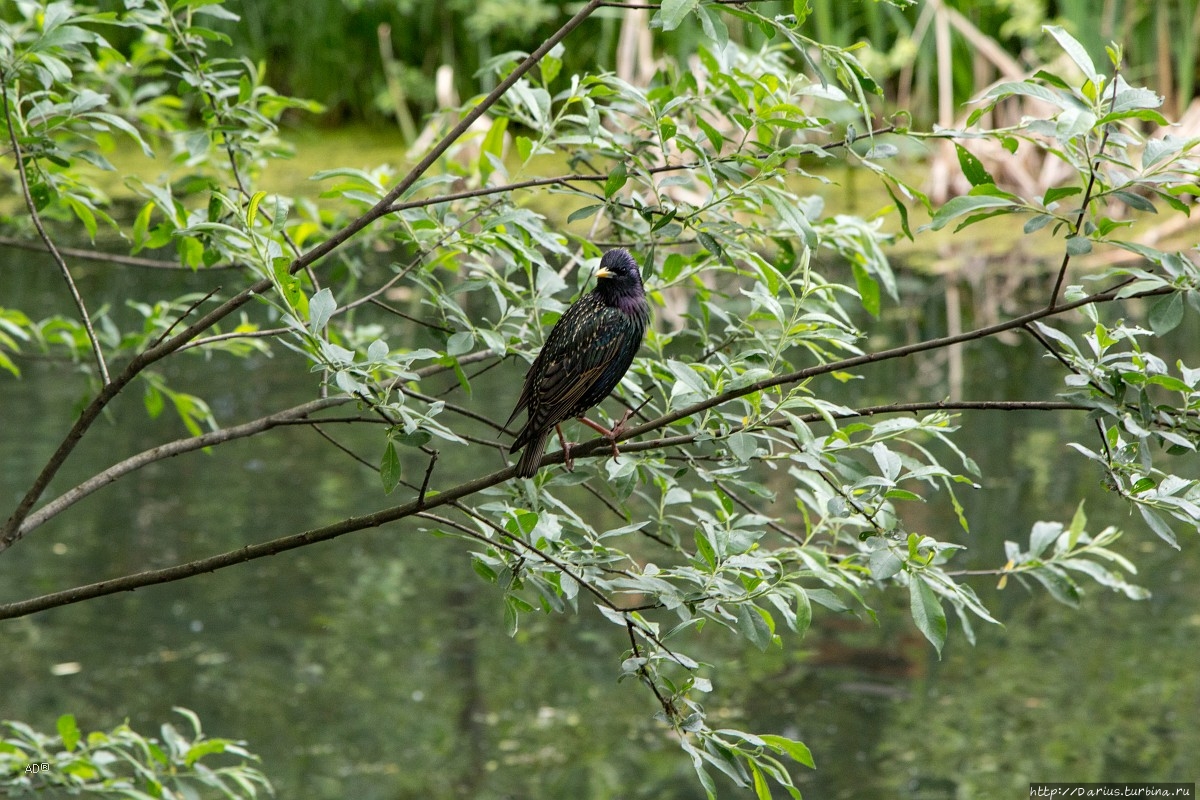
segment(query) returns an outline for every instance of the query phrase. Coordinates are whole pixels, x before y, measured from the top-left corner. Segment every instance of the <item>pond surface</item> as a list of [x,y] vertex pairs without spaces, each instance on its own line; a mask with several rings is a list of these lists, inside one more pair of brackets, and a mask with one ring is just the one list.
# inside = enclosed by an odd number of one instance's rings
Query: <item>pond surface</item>
[[[282,798],[703,798],[687,758],[654,719],[654,699],[638,685],[616,682],[624,640],[595,613],[556,617],[527,616],[515,638],[505,636],[498,590],[475,575],[462,544],[403,523],[213,573],[0,623],[0,716],[51,731],[58,714],[73,712],[86,731],[129,722],[150,735],[178,704],[197,711],[210,735],[246,739]],[[714,725],[795,736],[811,746],[818,770],[792,769],[807,798],[977,798],[1027,796],[1029,781],[1196,780],[1199,749],[1200,542],[1182,535],[1182,554],[1167,548],[1102,487],[1100,474],[1061,442],[1089,439],[1090,423],[1078,414],[972,412],[958,443],[981,465],[987,488],[959,493],[974,527],[964,536],[943,502],[919,510],[910,523],[969,546],[963,569],[1001,566],[1005,538],[1025,542],[1036,519],[1068,521],[1083,495],[1093,531],[1111,523],[1129,530],[1118,549],[1136,562],[1153,599],[1137,603],[1091,584],[1078,611],[1014,584],[1000,593],[990,577],[973,584],[1006,627],[976,625],[979,643],[970,647],[955,624],[940,662],[907,620],[907,595],[875,593],[878,626],[818,609],[811,633],[764,654],[715,637],[696,655],[720,664],[708,703]],[[0,557],[0,603],[201,557],[385,507],[376,475],[337,452],[310,429],[297,427],[155,464],[92,496]],[[9,510],[61,436],[85,389],[68,364],[26,360],[21,381],[0,374],[0,498]],[[214,360],[203,392],[222,424],[234,424],[313,397],[316,376],[302,380],[282,348],[276,358]],[[962,398],[1051,398],[1062,377],[1029,339],[982,343],[964,351]],[[118,459],[184,433],[166,414],[139,427],[101,424],[49,490],[54,495]],[[62,288],[48,260],[10,249],[0,253],[4,303],[37,314],[63,307]],[[948,365],[933,357],[871,367],[857,403],[943,395]],[[945,329],[941,281],[914,278],[929,302],[893,311],[871,334],[892,344]],[[78,275],[83,291],[115,298],[165,279],[141,270],[114,274],[92,265]],[[510,406],[517,382],[497,369],[477,381],[476,397]],[[443,447],[445,478],[478,473],[478,456]],[[365,455],[382,451],[375,432],[333,432]],[[137,396],[114,405],[114,418],[146,418]],[[964,288],[969,326],[992,303]],[[1193,326],[1174,339],[1182,350],[1198,340]],[[783,499],[766,513],[788,515]],[[185,373],[167,375],[186,389]],[[196,289],[217,281],[200,274]]]

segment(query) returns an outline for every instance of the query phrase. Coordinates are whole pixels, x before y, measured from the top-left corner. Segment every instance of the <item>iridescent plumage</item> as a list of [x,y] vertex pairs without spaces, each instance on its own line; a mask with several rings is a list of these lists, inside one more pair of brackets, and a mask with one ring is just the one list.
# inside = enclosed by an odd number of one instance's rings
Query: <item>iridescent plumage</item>
[[525,384],[508,423],[523,409],[528,409],[528,419],[509,449],[513,452],[525,448],[518,465],[518,475],[531,478],[536,473],[549,435],[562,421],[580,417],[608,396],[627,371],[642,341],[649,319],[649,310],[638,265],[626,250],[616,249],[606,252],[602,258],[595,289],[574,303],[556,323],[526,376]]

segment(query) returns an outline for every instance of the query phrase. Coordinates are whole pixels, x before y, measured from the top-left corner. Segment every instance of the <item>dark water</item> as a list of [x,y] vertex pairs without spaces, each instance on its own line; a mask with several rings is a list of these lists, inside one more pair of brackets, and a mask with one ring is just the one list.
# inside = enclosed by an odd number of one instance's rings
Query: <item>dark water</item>
[[[498,591],[473,573],[463,544],[404,523],[206,575],[0,623],[0,716],[50,731],[58,714],[73,712],[86,731],[124,722],[152,734],[177,704],[197,711],[210,735],[245,738],[284,798],[703,798],[687,758],[654,720],[654,699],[633,683],[616,683],[624,640],[595,615],[524,618],[515,639],[504,635]],[[1068,520],[1083,495],[1094,531],[1111,522],[1130,531],[1118,549],[1136,562],[1154,598],[1138,603],[1093,586],[1077,611],[1014,584],[998,593],[989,577],[974,584],[1006,628],[977,624],[978,646],[967,645],[952,616],[950,641],[940,662],[907,621],[907,594],[874,594],[878,626],[819,611],[810,635],[763,654],[717,636],[691,654],[719,664],[707,706],[715,725],[796,736],[812,747],[818,770],[792,770],[807,798],[1024,798],[1030,781],[1196,780],[1200,699],[1200,542],[1185,534],[1182,554],[1164,546],[1101,487],[1099,473],[1061,443],[1090,438],[1088,423],[1076,414],[965,413],[960,444],[981,465],[988,488],[959,492],[973,527],[964,535],[942,503],[913,511],[909,526],[970,546],[962,567],[998,567],[1005,538],[1025,541],[1035,519]],[[157,463],[85,500],[0,556],[0,601],[6,602],[233,549],[386,506],[375,474],[341,456],[307,428],[294,428]],[[86,388],[69,364],[25,360],[22,380],[0,374],[0,498],[8,511],[57,442]],[[219,420],[230,425],[312,397],[315,385],[281,349],[276,359],[214,359],[203,390]],[[982,343],[965,352],[963,398],[1048,398],[1061,377],[1028,340]],[[114,424],[102,423],[50,489],[49,497],[120,458],[184,433],[170,415],[147,421],[137,394],[113,407]],[[874,366],[855,390],[856,403],[945,395],[946,365],[934,357]],[[58,279],[44,260],[9,251],[0,254],[3,302],[36,315],[64,307]],[[925,303],[891,311],[874,336],[887,345],[938,333],[945,324],[940,283],[928,281]],[[108,276],[95,269],[79,277],[85,289],[114,297],[165,279],[140,271]],[[364,454],[380,455],[378,431],[331,431]],[[477,474],[478,456],[443,446],[443,468]],[[495,376],[479,380],[477,396],[510,392],[511,386]],[[969,291],[965,301],[979,315],[989,303]],[[790,502],[783,496],[769,513],[787,515]],[[1195,330],[1174,340],[1180,349],[1195,341]],[[186,373],[167,374],[186,389]],[[193,277],[198,289],[218,279]]]

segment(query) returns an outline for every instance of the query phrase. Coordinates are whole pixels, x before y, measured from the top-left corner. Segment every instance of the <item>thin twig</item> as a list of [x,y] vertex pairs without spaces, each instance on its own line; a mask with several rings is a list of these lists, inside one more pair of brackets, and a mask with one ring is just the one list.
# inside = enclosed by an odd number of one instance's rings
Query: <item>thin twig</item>
[[3,102],[5,119],[14,158],[18,171],[22,195],[25,205],[38,234],[52,258],[58,266],[78,311],[95,359],[102,386],[107,386],[111,381],[107,365],[86,306],[62,255],[44,227],[36,205],[31,194],[25,164],[25,158],[20,146],[9,100],[7,82],[0,82],[0,98]]
[[[651,689],[667,717],[674,722],[678,715],[673,703],[663,696],[658,687],[649,674],[644,664],[640,664],[638,670],[644,682]],[[631,651],[634,658],[641,660],[642,656],[635,636],[635,627],[631,618],[626,614],[625,621],[631,644]]]
[[291,328],[275,328],[252,331],[234,331],[195,339],[179,348],[180,351],[201,347],[229,340],[253,338],[271,338],[292,332]]
[[[1079,211],[1073,230],[1073,235],[1078,236],[1082,228],[1086,213],[1101,164],[1103,153],[1113,126],[1109,123],[1105,125],[1103,131],[1097,153],[1089,163],[1089,179],[1081,203]],[[1071,257],[1071,253],[1067,250],[1064,254],[1052,292],[1048,307],[1052,309],[1056,308],[1058,299]],[[1121,66],[1117,65],[1114,70],[1114,76],[1112,80],[1112,94],[1109,113],[1114,111]]]
[[150,348],[154,347],[161,343],[173,330],[197,308],[203,303],[220,291],[221,287],[219,285],[193,303],[181,314],[176,319],[172,324],[151,343]]
[[[194,272],[193,269],[177,262],[78,248],[58,247],[59,254],[69,258],[143,268]],[[38,243],[6,236],[0,236],[0,246],[45,253],[44,243]],[[246,265],[236,264],[206,266],[203,272],[234,269],[244,269]]]
[[525,558],[518,548],[489,537],[462,524],[455,520],[425,511],[419,511],[414,516],[430,520],[458,531],[489,546],[508,553],[517,558]]
[[310,422],[310,427],[323,438],[337,449],[342,452],[361,465],[375,472],[379,472],[379,467],[363,458],[349,448],[338,441],[332,436],[324,431],[319,424],[315,422]]
[[563,562],[519,536],[508,531],[490,519],[456,500],[450,503],[454,508],[488,526],[501,537],[507,538],[536,555],[546,563],[550,564],[564,574],[570,577],[595,597],[603,605],[613,611],[624,612],[611,599],[580,574],[575,572]]
[[[752,513],[758,513],[758,511],[723,484],[714,480],[714,485],[730,498],[733,502],[741,507],[746,511]],[[775,531],[782,536],[792,541],[798,545],[804,545],[805,543],[803,538],[781,526],[774,520],[768,519],[766,523],[769,528]]]
[[454,329],[432,322],[415,317],[399,310],[373,297],[368,302],[392,314],[419,325],[435,330],[450,334],[456,333]]
[[418,510],[424,508],[426,495],[434,468],[440,453],[435,449],[431,451],[431,456],[422,481],[418,495],[417,506]]

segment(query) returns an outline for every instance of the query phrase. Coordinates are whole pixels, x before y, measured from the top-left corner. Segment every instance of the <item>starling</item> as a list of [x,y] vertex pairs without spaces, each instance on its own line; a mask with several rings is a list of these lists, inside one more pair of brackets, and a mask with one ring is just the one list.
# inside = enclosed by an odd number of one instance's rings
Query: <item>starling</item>
[[563,444],[567,469],[571,468],[570,449],[558,424],[575,417],[613,440],[613,455],[617,455],[616,440],[629,414],[610,430],[584,417],[586,412],[606,398],[627,371],[642,341],[649,319],[649,310],[638,265],[626,250],[614,249],[605,253],[601,260],[595,289],[575,302],[554,325],[541,351],[528,371],[520,397],[506,425],[523,409],[528,409],[528,419],[510,448],[511,453],[526,448],[518,463],[517,475],[528,478],[536,474],[550,432],[556,429]]

